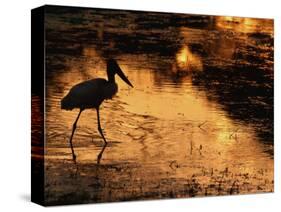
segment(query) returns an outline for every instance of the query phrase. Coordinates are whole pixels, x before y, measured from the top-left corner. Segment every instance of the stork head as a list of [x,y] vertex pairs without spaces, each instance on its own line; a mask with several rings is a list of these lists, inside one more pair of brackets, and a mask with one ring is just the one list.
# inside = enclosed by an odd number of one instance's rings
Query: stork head
[[119,66],[116,60],[111,58],[109,59],[107,59],[107,73],[109,81],[112,80],[114,80],[114,75],[116,74],[126,83],[130,86],[133,87],[133,86],[126,76],[125,75]]

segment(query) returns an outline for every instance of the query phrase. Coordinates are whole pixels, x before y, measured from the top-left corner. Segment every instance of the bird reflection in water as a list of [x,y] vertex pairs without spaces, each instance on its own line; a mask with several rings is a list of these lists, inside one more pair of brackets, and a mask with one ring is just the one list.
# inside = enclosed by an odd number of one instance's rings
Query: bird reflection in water
[[103,147],[97,157],[97,164],[100,164],[100,162],[102,158],[104,152],[108,144],[109,143],[104,143]]

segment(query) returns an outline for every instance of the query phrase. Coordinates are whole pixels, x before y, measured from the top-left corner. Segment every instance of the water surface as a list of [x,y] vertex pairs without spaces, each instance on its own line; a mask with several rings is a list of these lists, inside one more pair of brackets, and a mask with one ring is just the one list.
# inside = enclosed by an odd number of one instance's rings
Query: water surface
[[[178,197],[266,192],[273,191],[273,20],[225,17],[197,16],[190,15],[113,11],[67,8],[53,8],[47,10],[46,42],[46,127],[47,131],[46,138],[45,166],[46,172],[46,199],[48,204],[56,204],[131,200]],[[101,107],[101,124],[109,144],[105,147],[97,129],[96,110],[87,110],[82,113],[73,141],[77,158],[77,165],[73,164],[69,142],[72,126],[79,110],[67,111],[61,110],[60,102],[72,86],[82,81],[97,77],[106,78],[105,58],[110,56],[115,58],[134,86],[130,88],[116,76],[119,90],[114,99],[105,101]],[[103,151],[101,162],[97,164],[97,156]]]

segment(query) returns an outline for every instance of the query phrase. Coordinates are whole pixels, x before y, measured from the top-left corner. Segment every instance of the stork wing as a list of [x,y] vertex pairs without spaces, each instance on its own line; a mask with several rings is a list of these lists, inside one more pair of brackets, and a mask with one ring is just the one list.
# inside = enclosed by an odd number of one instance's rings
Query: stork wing
[[101,104],[104,99],[103,94],[103,88],[106,86],[107,82],[105,79],[99,78],[95,78],[97,79],[88,80],[78,84],[71,88],[69,92],[64,98],[62,101],[62,109],[65,105],[65,109],[82,108],[96,108]]

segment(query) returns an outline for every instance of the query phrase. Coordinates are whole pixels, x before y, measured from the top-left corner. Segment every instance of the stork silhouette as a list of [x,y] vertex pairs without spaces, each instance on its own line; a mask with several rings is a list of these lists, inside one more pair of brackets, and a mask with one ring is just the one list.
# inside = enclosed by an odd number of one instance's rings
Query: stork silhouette
[[105,144],[101,152],[98,157],[98,164],[105,147],[106,147],[107,143],[106,138],[104,137],[100,122],[99,108],[102,103],[105,99],[112,99],[114,95],[118,92],[118,86],[115,80],[115,73],[125,82],[130,86],[133,87],[133,86],[128,79],[124,74],[115,59],[110,58],[106,60],[107,66],[107,74],[108,80],[101,78],[97,78],[85,81],[73,86],[70,90],[68,94],[61,100],[61,109],[70,110],[75,109],[73,108],[78,108],[79,110],[78,116],[73,124],[72,132],[70,138],[70,145],[72,153],[73,160],[76,161],[76,157],[73,146],[72,141],[77,125],[78,120],[82,112],[86,109],[96,109],[97,112],[98,130]]

